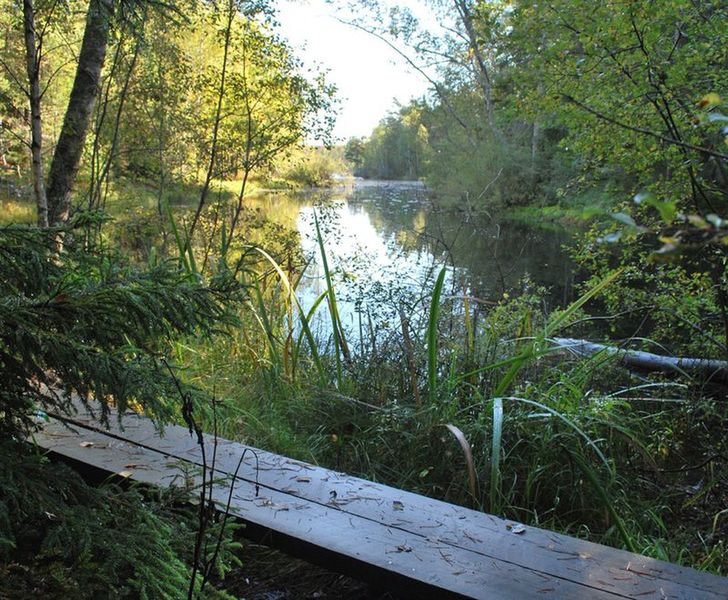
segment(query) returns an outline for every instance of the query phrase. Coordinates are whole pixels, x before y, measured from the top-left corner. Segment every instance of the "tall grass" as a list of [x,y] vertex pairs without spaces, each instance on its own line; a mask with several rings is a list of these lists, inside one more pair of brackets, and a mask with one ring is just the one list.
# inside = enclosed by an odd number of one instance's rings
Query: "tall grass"
[[427,357],[428,389],[429,399],[431,403],[437,402],[437,383],[438,355],[438,322],[440,310],[440,303],[446,272],[444,266],[440,271],[435,283],[430,305],[429,317],[427,327]]
[[323,237],[321,232],[318,217],[314,210],[314,221],[318,245],[320,250],[322,265],[324,272],[327,291],[326,299],[328,303],[336,363],[337,387],[341,390],[343,385],[342,358],[350,362],[350,355],[344,329],[340,318],[332,276],[329,266]]
[[[274,270],[285,292],[284,297],[286,308],[294,307],[301,330],[301,334],[293,347],[291,368],[290,373],[294,379],[301,351],[301,342],[305,336],[313,363],[317,370],[323,383],[326,379],[326,374],[318,350],[318,345],[311,330],[311,322],[316,311],[321,303],[330,294],[328,289],[317,298],[306,314],[296,294],[295,286],[291,284],[290,280],[279,264],[263,248],[251,246],[252,250],[262,255]],[[286,310],[289,315],[287,340],[291,340],[296,326],[290,316],[290,311]],[[299,275],[299,282],[305,271],[305,267]],[[261,310],[267,311],[266,305],[262,305]]]
[[[578,362],[555,351],[549,339],[559,330],[582,318],[585,306],[620,276],[616,271],[563,310],[545,316],[539,309],[538,298],[527,296],[482,307],[476,318],[470,301],[442,295],[447,271],[440,269],[427,302],[419,302],[396,335],[377,336],[371,313],[360,314],[356,357],[351,356],[337,301],[335,275],[330,263],[317,214],[314,218],[325,289],[305,311],[296,294],[298,282],[268,250],[247,248],[263,260],[248,276],[251,293],[243,327],[221,342],[207,344],[196,340],[180,350],[181,359],[197,366],[197,379],[229,399],[220,414],[220,430],[225,437],[241,436],[268,449],[455,502],[473,505],[507,517],[678,560],[686,537],[671,543],[672,532],[652,518],[662,501],[663,487],[638,483],[662,461],[671,460],[668,450],[655,458],[657,434],[675,426],[666,411],[643,410],[628,397],[660,396],[662,387],[630,384],[619,389],[614,382],[627,377],[613,361],[600,357]],[[725,559],[720,549],[705,548],[705,558],[683,557],[720,570]],[[316,331],[313,323],[326,303],[325,331]],[[673,448],[673,439],[662,432],[659,443]],[[715,510],[703,531],[711,532]],[[682,404],[664,404],[671,410],[682,410]],[[420,398],[413,390],[428,390]],[[726,519],[716,517],[717,529]],[[677,500],[670,505],[683,512]]]

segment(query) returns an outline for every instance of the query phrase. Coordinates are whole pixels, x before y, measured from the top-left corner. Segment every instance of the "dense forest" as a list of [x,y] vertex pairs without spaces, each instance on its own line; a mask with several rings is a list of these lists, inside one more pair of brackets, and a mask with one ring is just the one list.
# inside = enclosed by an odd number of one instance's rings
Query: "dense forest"
[[[68,411],[74,394],[107,416],[110,406],[142,412],[160,424],[178,422],[291,456],[523,522],[723,575],[728,574],[728,457],[726,381],[728,370],[728,7],[720,0],[551,0],[421,0],[431,19],[414,10],[368,0],[353,3],[340,19],[392,49],[430,84],[426,96],[395,107],[368,136],[337,146],[332,134],[338,98],[324,72],[306,67],[278,31],[274,4],[263,0],[120,2],[116,0],[1,0],[0,91],[0,432],[0,598],[229,598],[249,595],[245,562],[253,550],[240,544],[234,524],[215,523],[205,528],[179,491],[86,482],[70,468],[48,460],[31,443],[47,414]],[[379,288],[383,318],[378,322],[358,300],[357,332],[343,322],[339,290],[367,257],[329,268],[332,246],[326,201],[313,206],[313,245],[321,267],[322,290],[308,306],[297,295],[315,260],[305,254],[294,214],[255,208],[260,190],[321,188],[343,179],[423,180],[429,192],[425,208],[467,218],[564,223],[574,239],[568,250],[579,273],[576,296],[555,307],[547,290],[526,280],[485,298],[457,277],[457,266],[444,250],[419,295]],[[563,338],[597,341],[589,352],[565,352]],[[400,238],[437,235],[417,221]],[[635,351],[650,351],[657,364],[628,364]],[[665,369],[658,357],[698,358]]]

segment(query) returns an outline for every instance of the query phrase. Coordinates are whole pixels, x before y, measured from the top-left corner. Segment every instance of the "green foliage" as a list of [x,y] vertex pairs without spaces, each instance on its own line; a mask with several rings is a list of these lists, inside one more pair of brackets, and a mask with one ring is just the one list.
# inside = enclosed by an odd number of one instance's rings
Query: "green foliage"
[[[661,403],[680,388],[659,382],[630,389],[631,376],[604,356],[576,362],[552,352],[547,340],[559,327],[583,328],[585,303],[619,298],[621,279],[631,277],[629,269],[603,283],[571,308],[549,316],[542,313],[540,291],[472,313],[473,307],[456,293],[440,296],[438,320],[426,316],[430,298],[421,299],[407,318],[414,343],[409,356],[399,336],[375,339],[365,334],[352,345],[352,361],[341,361],[341,382],[334,391],[335,350],[315,333],[292,330],[304,355],[317,342],[316,358],[306,372],[307,356],[298,355],[295,377],[284,360],[291,333],[286,306],[296,285],[281,266],[274,280],[260,279],[263,301],[256,310],[266,311],[265,327],[250,326],[222,344],[185,350],[186,360],[198,367],[195,383],[211,386],[234,399],[222,410],[218,423],[227,436],[239,436],[277,451],[451,501],[487,507],[505,516],[721,572],[725,567],[725,554],[719,544],[699,542],[712,531],[715,503],[707,503],[704,515],[685,527],[689,499],[680,473],[666,474],[685,462],[690,440],[704,430],[699,418],[685,419],[689,405]],[[437,395],[419,405],[412,387],[427,390],[434,363]],[[720,450],[714,426],[711,440],[703,436],[695,455],[704,457]],[[443,425],[459,431],[471,451],[463,460],[464,446]],[[669,533],[651,516],[657,510],[670,525]],[[709,487],[715,491],[722,487],[720,476]],[[715,419],[722,423],[726,416],[718,409]],[[329,377],[319,377],[321,366]]]
[[336,147],[332,148],[307,146],[294,151],[283,161],[274,168],[274,176],[280,178],[286,184],[301,187],[308,187],[312,188],[332,186],[338,178],[345,176],[350,170],[343,157],[343,149]]
[[682,248],[683,255],[655,254],[661,245],[652,231],[632,238],[622,232],[623,226],[616,223],[606,229],[595,226],[585,236],[581,245],[574,249],[574,259],[592,275],[590,280],[594,281],[598,274],[619,266],[623,267],[623,274],[618,283],[605,293],[603,311],[606,316],[614,315],[610,322],[611,333],[619,337],[650,337],[638,343],[651,345],[675,355],[724,358],[725,354],[725,318],[721,303],[721,295],[725,287],[724,277],[725,259],[721,245],[689,247]]
[[[0,4],[0,26],[5,33],[0,53],[2,60],[0,71],[0,116],[2,123],[0,130],[0,172],[6,176],[19,176],[24,183],[29,182],[30,154],[27,145],[29,125],[26,113],[28,109],[27,86],[27,75],[23,34],[23,6],[10,0],[3,0]],[[71,10],[69,6],[59,7],[50,2],[41,1],[35,3],[37,28],[43,30],[43,67],[40,74],[44,95],[43,118],[56,121],[65,107],[71,88],[74,66],[68,59],[68,39],[81,40],[85,17],[82,10]]]
[[359,168],[364,161],[365,142],[363,139],[354,137],[347,141],[344,152],[344,157],[352,166],[355,169]]
[[388,18],[374,9],[371,27],[377,34],[409,48],[409,58],[430,74],[433,56],[440,58],[432,94],[426,102],[416,100],[382,123],[365,143],[370,159],[351,147],[365,177],[403,171],[397,166],[412,146],[412,128],[408,129],[401,115],[416,114],[424,129],[422,174],[436,190],[464,199],[470,207],[556,203],[576,193],[607,184],[627,195],[649,190],[683,210],[689,203],[700,212],[715,212],[719,203],[726,203],[725,115],[720,105],[725,86],[726,8],[717,0],[696,3],[686,0],[655,3],[648,0],[629,3],[606,1],[594,9],[589,2],[553,2],[546,7],[535,1],[493,2],[473,1],[457,3],[457,13],[436,2],[430,6],[447,27],[438,33],[427,29],[405,10],[392,12]]
[[[163,422],[179,414],[177,385],[166,365],[170,338],[183,335],[206,335],[237,322],[233,311],[244,299],[243,289],[224,268],[207,283],[178,269],[175,262],[155,262],[145,269],[134,268],[110,253],[80,247],[84,231],[79,228],[37,229],[11,225],[0,229],[0,368],[5,384],[0,392],[0,431],[6,440],[0,470],[0,550],[13,597],[25,597],[42,582],[45,597],[184,598],[191,576],[189,564],[197,525],[192,511],[179,510],[139,489],[123,491],[112,486],[91,489],[69,470],[31,455],[20,440],[33,432],[34,419],[48,411],[62,412],[68,408],[71,394],[77,394],[86,402],[99,401],[101,418],[106,419],[111,401],[122,413],[130,405]],[[221,575],[232,558],[229,531],[222,548]],[[219,525],[206,529],[213,547],[219,531]],[[94,222],[93,215],[77,214],[76,222]],[[203,396],[194,388],[186,388],[202,405]],[[206,598],[227,597],[211,589]],[[59,235],[65,236],[62,251],[58,246]]]
[[[174,494],[153,492],[140,487],[124,490],[110,483],[95,489],[85,484],[75,472],[61,464],[54,464],[16,444],[5,442],[2,447],[3,460],[0,464],[0,482],[3,492],[0,502],[0,570],[3,580],[3,593],[9,598],[24,598],[41,595],[45,598],[128,598],[176,600],[186,598],[191,574],[189,564],[196,526],[194,509],[183,506]],[[231,528],[225,539],[221,555],[221,565],[235,564],[235,559],[231,552],[239,546],[230,540]],[[230,597],[208,586],[203,597],[222,600]],[[210,530],[210,540],[214,540],[217,531]]]
[[421,178],[426,172],[427,164],[430,159],[430,151],[428,141],[428,131],[422,117],[424,108],[421,104],[414,102],[408,106],[400,108],[398,112],[390,115],[381,121],[369,137],[363,141],[350,140],[347,146],[347,157],[355,167],[354,174],[365,178],[397,180],[398,179],[413,180]]
[[[94,209],[106,206],[115,182],[124,176],[159,184],[159,207],[168,187],[198,180],[214,153],[213,179],[234,180],[253,170],[264,175],[276,159],[306,139],[327,141],[332,125],[332,99],[334,90],[319,73],[302,74],[303,66],[273,29],[272,23],[260,16],[271,11],[266,2],[234,3],[225,70],[223,64],[228,12],[222,7],[197,2],[121,9],[112,18],[116,24],[109,38],[103,80],[79,172],[76,198],[79,204]],[[44,150],[53,148],[59,128],[56,124],[66,109],[76,63],[67,57],[77,57],[84,26],[83,15],[42,1],[35,3],[36,19],[43,38],[40,72],[43,92],[42,115]],[[26,95],[22,5],[5,1],[2,13],[5,42],[0,51],[2,66],[0,73],[0,165],[24,180],[30,179],[30,158],[21,140],[28,139],[28,119],[24,117]]]
[[725,71],[720,67],[725,57],[727,12],[722,2],[712,1],[696,3],[680,0],[657,4],[645,0],[624,5],[620,2],[601,2],[597,8],[588,2],[558,2],[550,4],[545,15],[541,4],[528,1],[515,2],[509,21],[513,52],[527,52],[530,66],[518,74],[518,107],[533,114],[538,111],[566,127],[567,135],[560,144],[586,159],[593,169],[605,168],[625,172],[640,190],[652,189],[659,196],[706,206],[726,199],[719,183],[721,175],[710,164],[717,160],[709,154],[719,140],[714,130],[700,126],[698,101],[704,93],[722,90],[725,86]]
[[[43,383],[125,406],[134,402],[160,420],[176,414],[176,392],[163,363],[171,339],[186,382],[228,399],[216,417],[221,433],[455,502],[473,503],[508,516],[725,573],[725,510],[718,502],[725,492],[725,408],[712,402],[698,385],[640,381],[602,356],[579,362],[553,353],[547,339],[560,327],[576,327],[589,301],[613,315],[611,333],[626,337],[649,332],[631,343],[701,356],[726,355],[726,310],[723,206],[725,199],[725,8],[718,0],[654,2],[490,2],[462,1],[450,35],[437,40],[423,33],[407,10],[393,10],[389,33],[412,44],[421,57],[442,57],[435,94],[395,110],[364,140],[350,140],[343,154],[360,176],[422,179],[475,210],[552,203],[587,216],[596,208],[615,217],[589,234],[575,256],[592,277],[584,289],[599,289],[564,311],[544,315],[541,291],[474,309],[475,298],[444,294],[441,276],[431,297],[414,299],[401,322],[411,335],[380,338],[363,312],[357,338],[343,329],[320,227],[317,231],[327,286],[305,315],[295,291],[305,270],[296,254],[297,237],[265,221],[254,208],[241,208],[237,239],[228,241],[230,208],[241,207],[248,175],[282,177],[307,185],[322,185],[338,167],[323,150],[293,150],[306,136],[325,135],[332,90],[322,79],[306,79],[290,49],[263,23],[237,12],[228,31],[226,13],[217,5],[186,6],[180,19],[150,12],[134,28],[115,31],[79,189],[94,204],[122,210],[119,196],[133,197],[113,230],[98,237],[71,231],[65,252],[57,253],[55,235],[15,227],[0,230],[0,367],[7,383],[0,393],[1,434],[14,438],[33,427],[29,415],[38,408],[63,409],[64,398],[46,394]],[[15,491],[0,499],[0,549],[18,551],[67,596],[77,596],[79,589],[172,598],[187,575],[190,529],[139,491],[81,490],[26,462],[8,461],[0,486]],[[19,140],[27,137],[21,113],[24,95],[12,82],[23,74],[16,4],[0,17],[8,33],[2,53],[0,152],[25,167]],[[184,207],[208,164],[213,164],[210,196],[192,240],[186,240]],[[44,75],[54,73],[43,110],[49,115],[65,104],[70,78],[56,52],[46,55]],[[66,51],[82,25],[71,13],[50,23],[48,36]],[[116,243],[150,268],[138,269],[100,250],[80,251],[92,240]],[[249,288],[247,297],[215,254],[219,239]],[[697,491],[691,492],[681,468],[705,461]],[[654,262],[660,239],[681,249],[678,260]],[[314,330],[313,317],[326,301],[331,334]],[[175,238],[186,269],[162,262]],[[129,550],[113,546],[108,535],[129,520],[134,524],[117,536]],[[224,325],[237,325],[221,340],[205,335]],[[229,63],[223,73],[226,32],[229,36]],[[620,268],[620,281],[600,282]],[[618,202],[638,193],[639,205]],[[26,486],[14,474],[33,474]],[[63,506],[55,490],[76,504]]]
[[[58,230],[43,231],[19,226],[0,228],[0,363],[5,383],[0,394],[2,435],[8,436],[29,427],[32,408],[63,410],[68,401],[66,394],[76,392],[85,400],[98,399],[105,417],[108,403],[112,398],[122,410],[133,401],[157,419],[166,419],[175,413],[175,389],[169,376],[162,367],[166,338],[173,335],[212,332],[215,327],[235,321],[225,305],[239,297],[239,288],[227,273],[222,273],[207,285],[181,272],[171,263],[161,263],[143,271],[135,269],[108,255],[75,248],[69,242],[61,255],[55,251]],[[67,236],[81,231],[65,231]]]

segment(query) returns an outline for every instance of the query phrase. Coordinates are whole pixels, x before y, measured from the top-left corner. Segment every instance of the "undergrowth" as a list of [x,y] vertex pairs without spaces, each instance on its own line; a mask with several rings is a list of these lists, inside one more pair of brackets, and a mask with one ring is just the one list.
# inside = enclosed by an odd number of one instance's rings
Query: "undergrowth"
[[[337,319],[334,273],[328,275],[324,292],[313,309],[301,312],[294,295],[300,271],[266,268],[247,282],[258,289],[243,318],[244,325],[222,340],[207,343],[196,338],[176,345],[177,359],[188,366],[188,379],[227,399],[217,416],[220,434],[377,481],[518,520],[717,573],[728,573],[725,502],[728,494],[723,431],[728,422],[725,406],[697,382],[678,382],[634,375],[604,355],[581,360],[552,351],[551,335],[583,335],[589,328],[583,308],[608,290],[619,274],[604,279],[568,308],[547,315],[542,309],[540,289],[484,308],[469,300],[466,291],[441,298],[436,285],[432,296],[406,306],[403,321],[378,338],[366,323],[358,333],[344,330]],[[331,327],[314,329],[314,312]]]
[[[179,492],[134,486],[125,489],[111,482],[97,487],[89,486],[71,469],[35,453],[27,446],[5,442],[1,448],[3,459],[0,463],[0,485],[4,493],[0,497],[0,578],[3,582],[2,597],[11,599],[42,598],[96,598],[185,599],[191,575],[190,566],[198,519],[194,509],[185,505]],[[223,575],[232,565],[240,563],[233,552],[240,546],[231,539],[234,527],[228,528],[219,557],[219,575]],[[232,597],[208,585],[201,597],[221,600]],[[217,538],[216,527],[209,531],[211,541]]]

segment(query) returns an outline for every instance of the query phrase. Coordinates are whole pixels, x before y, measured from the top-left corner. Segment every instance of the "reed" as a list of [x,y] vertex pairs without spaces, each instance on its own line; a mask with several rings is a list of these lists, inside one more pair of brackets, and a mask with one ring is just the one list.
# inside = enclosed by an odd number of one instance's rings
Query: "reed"
[[327,289],[327,298],[329,310],[336,364],[336,380],[338,389],[342,389],[343,385],[342,357],[350,363],[350,356],[343,326],[342,326],[339,314],[334,285],[326,253],[325,246],[316,211],[314,211],[314,221],[317,239],[321,257]]
[[[655,531],[655,521],[646,516],[654,502],[661,502],[660,487],[637,490],[631,475],[636,464],[649,473],[660,467],[654,450],[674,443],[665,433],[656,441],[660,427],[649,427],[650,419],[672,426],[666,410],[637,412],[629,396],[659,398],[669,384],[653,383],[610,388],[619,366],[603,355],[577,361],[554,353],[550,336],[580,319],[585,306],[620,276],[618,271],[603,280],[566,308],[546,317],[537,310],[538,302],[525,297],[491,305],[473,318],[469,301],[459,304],[442,300],[446,269],[440,269],[427,299],[410,302],[407,314],[393,306],[395,326],[384,336],[369,310],[361,312],[355,360],[350,356],[339,312],[334,276],[318,216],[314,218],[325,289],[306,310],[300,305],[294,282],[271,253],[259,248],[247,248],[264,259],[249,276],[250,302],[243,318],[246,325],[224,345],[199,353],[189,360],[211,369],[220,395],[231,394],[230,409],[219,413],[221,428],[227,438],[243,432],[247,441],[286,454],[454,502],[465,503],[514,519],[571,533],[588,534],[591,539],[643,550],[653,555],[674,560],[680,547],[668,541],[671,532]],[[323,343],[313,324],[325,301],[330,341]],[[705,548],[706,563],[716,570],[724,554],[712,548]],[[707,493],[683,501],[689,511],[706,500]],[[686,404],[666,403],[669,410],[681,411]],[[442,334],[444,318],[450,318],[447,337]],[[413,390],[426,390],[419,399]],[[717,530],[726,517],[718,516]]]
[[438,323],[440,311],[440,301],[442,293],[446,271],[444,266],[440,271],[436,280],[431,299],[426,333],[427,337],[427,362],[428,384],[428,398],[431,403],[437,402],[437,382],[438,360]]
[[[301,333],[294,347],[291,374],[295,379],[296,369],[300,355],[301,343],[305,336],[312,360],[318,372],[322,382],[326,380],[326,374],[311,327],[311,321],[319,305],[328,294],[328,290],[319,296],[306,314],[295,292],[295,288],[291,283],[288,277],[276,260],[260,247],[254,246],[248,246],[254,251],[260,254],[273,268],[284,288],[287,306],[294,306],[298,321],[301,328]],[[289,321],[289,338],[294,329],[294,324]],[[267,310],[264,305],[260,310]]]

